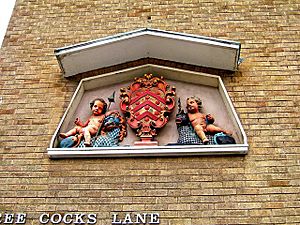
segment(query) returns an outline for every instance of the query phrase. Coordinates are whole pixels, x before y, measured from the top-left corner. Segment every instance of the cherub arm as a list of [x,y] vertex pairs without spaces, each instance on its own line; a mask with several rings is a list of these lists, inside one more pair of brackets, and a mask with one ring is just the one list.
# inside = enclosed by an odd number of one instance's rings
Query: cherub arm
[[119,113],[118,112],[117,110],[113,110],[106,112],[105,116],[108,116],[115,113]]
[[89,118],[85,123],[81,123],[83,122],[79,119],[81,118],[76,118],[74,122],[77,126],[84,127],[86,127],[90,121]]

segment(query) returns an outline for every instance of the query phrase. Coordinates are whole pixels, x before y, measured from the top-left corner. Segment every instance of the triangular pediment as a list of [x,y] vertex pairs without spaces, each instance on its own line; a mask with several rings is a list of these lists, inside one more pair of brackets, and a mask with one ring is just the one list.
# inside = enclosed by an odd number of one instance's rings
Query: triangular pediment
[[81,43],[56,49],[55,54],[65,77],[69,77],[78,74],[93,70],[133,61],[145,58],[150,58],[159,59],[205,67],[233,71],[237,70],[240,51],[240,43],[237,42],[189,34],[145,28],[104,38]]

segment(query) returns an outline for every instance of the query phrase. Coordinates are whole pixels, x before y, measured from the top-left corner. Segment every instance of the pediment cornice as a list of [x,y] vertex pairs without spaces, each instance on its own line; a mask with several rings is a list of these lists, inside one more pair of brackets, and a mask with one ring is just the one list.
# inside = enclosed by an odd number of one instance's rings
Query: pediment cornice
[[153,58],[171,61],[204,67],[218,69],[233,71],[237,70],[240,51],[241,46],[239,42],[225,40],[201,36],[182,33],[158,30],[156,29],[145,28],[98,39],[76,44],[56,49],[55,54],[65,77],[69,77],[78,74],[90,71],[120,64],[145,58]]

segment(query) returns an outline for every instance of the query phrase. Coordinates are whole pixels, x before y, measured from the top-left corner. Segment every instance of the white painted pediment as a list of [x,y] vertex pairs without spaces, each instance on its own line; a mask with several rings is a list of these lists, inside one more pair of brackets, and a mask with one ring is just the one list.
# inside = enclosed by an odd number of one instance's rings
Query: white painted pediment
[[205,67],[233,71],[237,70],[240,51],[240,43],[231,41],[182,33],[165,31],[154,29],[145,28],[104,38],[81,43],[56,49],[55,54],[65,77],[69,77],[80,73],[128,62],[144,58],[153,58],[200,66]]

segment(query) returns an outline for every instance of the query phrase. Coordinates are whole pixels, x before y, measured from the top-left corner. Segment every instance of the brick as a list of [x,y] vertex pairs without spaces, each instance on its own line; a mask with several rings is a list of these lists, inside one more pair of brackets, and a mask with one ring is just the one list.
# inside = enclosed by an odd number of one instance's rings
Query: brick
[[[98,224],[111,224],[111,212],[142,211],[154,211],[161,214],[161,225],[242,224],[299,224],[299,187],[299,115],[299,10],[300,4],[298,0],[232,1],[221,1],[209,0],[200,2],[192,0],[151,1],[123,1],[103,0],[87,1],[79,0],[72,4],[65,0],[49,1],[30,1],[18,0],[12,16],[0,54],[0,145],[0,211],[28,212],[29,217],[26,224],[36,224],[40,212],[94,212],[99,213]],[[246,156],[136,158],[116,159],[84,159],[50,160],[46,153],[51,137],[64,113],[81,78],[89,77],[144,64],[154,64],[220,75],[248,136],[249,152]],[[174,62],[148,58],[92,71],[67,79],[63,77],[53,51],[57,48],[137,29],[147,27],[239,41],[242,45],[241,56],[246,59],[235,73]]]

